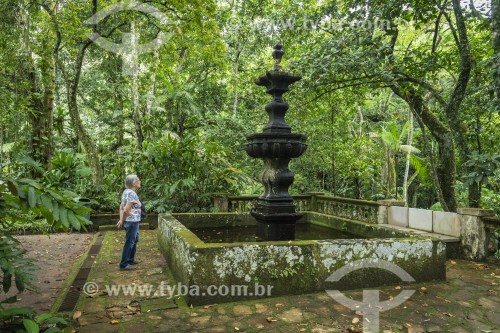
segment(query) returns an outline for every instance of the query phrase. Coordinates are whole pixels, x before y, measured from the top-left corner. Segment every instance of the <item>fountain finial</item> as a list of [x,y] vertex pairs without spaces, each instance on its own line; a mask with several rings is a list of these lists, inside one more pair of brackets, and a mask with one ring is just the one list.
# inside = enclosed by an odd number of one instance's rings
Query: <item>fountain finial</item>
[[274,71],[278,71],[282,69],[281,68],[280,64],[283,56],[285,52],[282,49],[282,45],[278,43],[274,46],[274,50],[272,54],[274,61],[275,59],[275,64],[273,68]]

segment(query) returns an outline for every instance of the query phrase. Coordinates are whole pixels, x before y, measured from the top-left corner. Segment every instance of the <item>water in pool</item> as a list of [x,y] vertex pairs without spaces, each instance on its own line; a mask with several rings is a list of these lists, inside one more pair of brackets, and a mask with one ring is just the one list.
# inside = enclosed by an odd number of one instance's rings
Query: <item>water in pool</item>
[[[204,242],[207,243],[223,243],[246,242],[257,242],[264,241],[256,236],[256,225],[249,225],[247,226],[224,227],[204,228],[190,228],[190,230]],[[346,239],[365,238],[357,235],[308,223],[298,223],[295,228],[295,240],[313,240],[336,239]]]

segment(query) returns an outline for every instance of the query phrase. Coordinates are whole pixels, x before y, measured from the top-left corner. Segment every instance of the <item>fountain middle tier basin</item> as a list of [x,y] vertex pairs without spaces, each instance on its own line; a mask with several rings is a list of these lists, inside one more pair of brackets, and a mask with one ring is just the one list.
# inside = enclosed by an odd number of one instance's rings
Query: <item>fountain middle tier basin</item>
[[[325,281],[335,272],[347,264],[364,260],[394,264],[404,270],[417,282],[445,279],[445,244],[437,239],[415,235],[379,225],[353,221],[313,212],[300,212],[305,215],[297,223],[299,229],[313,229],[321,234],[308,239],[307,232],[293,241],[260,241],[247,234],[245,238],[232,240],[229,229],[233,228],[236,233],[241,232],[241,228],[253,229],[256,223],[249,214],[227,213],[193,214],[163,214],[158,217],[158,242],[176,281],[192,291],[184,296],[189,304],[200,305],[263,297],[363,288],[394,284],[405,284],[395,273],[379,268],[362,268],[349,273],[337,281]],[[230,236],[210,242],[203,242],[197,235],[203,236],[203,229],[212,234],[211,239],[219,232]],[[335,233],[347,233],[346,238],[335,237]],[[324,228],[328,228],[329,237]]]
[[247,136],[247,142],[246,149],[248,155],[254,158],[283,158],[287,159],[296,158],[302,155],[307,148],[306,138],[303,134],[280,133],[256,133]]

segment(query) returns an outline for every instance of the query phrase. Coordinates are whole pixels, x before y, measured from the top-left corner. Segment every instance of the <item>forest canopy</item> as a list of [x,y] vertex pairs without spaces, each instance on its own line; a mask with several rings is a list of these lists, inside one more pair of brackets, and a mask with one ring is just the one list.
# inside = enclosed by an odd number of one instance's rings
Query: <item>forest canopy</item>
[[296,194],[318,191],[337,196],[369,200],[399,199],[409,206],[456,212],[458,207],[484,207],[500,211],[500,103],[500,38],[499,1],[436,0],[432,1],[389,0],[265,1],[258,0],[206,1],[129,1],[3,0],[0,5],[3,18],[0,23],[0,178],[13,180],[32,179],[45,186],[92,199],[94,209],[113,212],[117,209],[125,175],[137,173],[144,183],[140,193],[149,211],[207,211],[212,209],[210,199],[215,193],[258,194],[263,190],[257,179],[263,164],[245,154],[246,135],[261,131],[268,118],[263,106],[271,100],[263,88],[254,84],[255,79],[273,67],[272,47],[280,42],[284,48],[283,69],[303,75],[285,97],[290,106],[286,119],[295,133],[307,135],[307,152],[290,164],[296,180],[290,191]]

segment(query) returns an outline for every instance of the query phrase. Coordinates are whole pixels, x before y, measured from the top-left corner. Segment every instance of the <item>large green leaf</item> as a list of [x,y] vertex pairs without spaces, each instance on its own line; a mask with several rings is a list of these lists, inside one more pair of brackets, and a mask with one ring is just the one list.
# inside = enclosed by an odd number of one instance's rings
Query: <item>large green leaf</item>
[[59,217],[62,224],[65,228],[65,229],[69,228],[68,211],[65,207],[59,207],[60,215]]
[[32,315],[34,310],[30,307],[15,307],[17,308],[12,308],[1,310],[0,311],[0,319],[7,318],[18,315],[27,316]]
[[13,296],[12,296],[2,301],[0,301],[0,304],[11,304],[16,302],[17,300],[17,296],[15,295]]
[[23,319],[23,324],[28,333],[39,333],[40,330],[38,324],[35,322],[29,319]]
[[42,194],[41,197],[41,202],[43,207],[50,211],[54,210],[53,209],[52,201],[49,197],[44,194]]
[[8,272],[4,272],[2,282],[2,283],[3,290],[6,294],[10,289],[12,281],[12,274]]
[[36,194],[34,188],[30,187],[29,186],[28,193],[28,202],[30,207],[32,208],[36,206],[37,201]]
[[73,212],[69,210],[67,216],[69,221],[70,221],[72,228],[74,228],[76,230],[80,230],[81,226],[78,220]]

